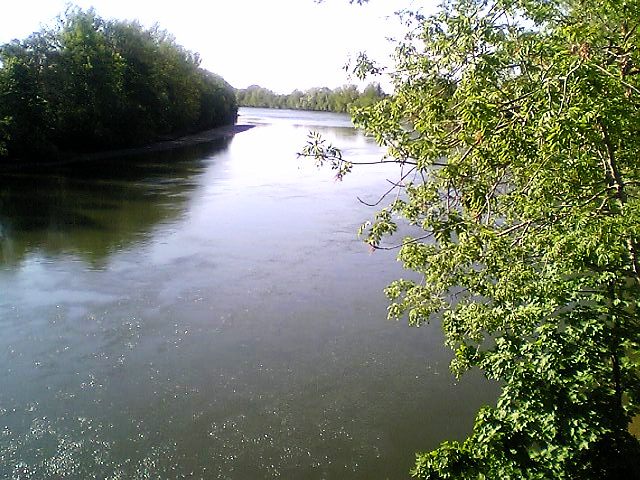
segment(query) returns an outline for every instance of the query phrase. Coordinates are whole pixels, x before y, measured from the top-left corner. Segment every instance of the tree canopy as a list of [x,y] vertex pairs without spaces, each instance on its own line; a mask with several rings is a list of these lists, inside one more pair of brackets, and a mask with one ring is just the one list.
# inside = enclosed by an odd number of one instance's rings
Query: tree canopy
[[[407,268],[421,273],[422,281],[397,280],[388,287],[390,319],[406,317],[411,325],[439,321],[454,355],[451,367],[458,375],[476,367],[503,386],[496,404],[479,410],[471,435],[466,440],[446,442],[434,451],[419,454],[413,475],[425,479],[457,479],[640,478],[640,442],[629,433],[630,420],[639,413],[640,281],[638,238],[640,231],[640,30],[640,3],[636,0],[450,0],[433,17],[405,11],[409,34],[397,45],[393,78],[396,93],[372,106],[354,111],[354,121],[387,147],[389,155],[380,161],[396,162],[401,170],[386,208],[361,230],[373,248],[392,248],[387,239],[401,227],[416,232],[400,241],[399,258]],[[353,166],[340,150],[313,134],[302,153],[332,165],[341,177]]]
[[222,78],[200,68],[199,56],[179,46],[171,35],[157,27],[146,29],[135,22],[102,19],[93,11],[70,7],[54,26],[35,33],[23,40],[15,40],[0,47],[0,155],[16,158],[51,156],[60,151],[82,151],[106,149],[147,143],[156,139],[215,127],[235,122],[237,107],[234,91]]
[[289,94],[282,95],[265,88],[255,85],[237,91],[237,97],[239,106],[319,111],[348,112],[351,107],[362,107],[371,105],[386,96],[379,83],[372,83],[365,87],[361,93],[355,85],[348,85],[331,90],[327,87],[313,88],[306,91],[295,90]]

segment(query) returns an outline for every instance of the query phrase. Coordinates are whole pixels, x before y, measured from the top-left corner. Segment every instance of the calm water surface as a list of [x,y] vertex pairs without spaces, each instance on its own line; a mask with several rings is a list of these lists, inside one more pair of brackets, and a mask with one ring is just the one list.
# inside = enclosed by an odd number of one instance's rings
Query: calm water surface
[[394,278],[406,276],[390,251],[371,254],[356,236],[357,227],[375,213],[355,198],[374,201],[394,172],[376,166],[359,171],[337,183],[330,172],[295,158],[309,130],[319,130],[354,159],[378,159],[382,153],[371,140],[354,130],[345,115],[243,109],[239,122],[258,126],[225,142],[140,158],[119,159],[105,164],[77,165],[57,172],[4,174],[0,182],[0,478],[129,479],[183,478],[242,479],[406,479],[415,451],[432,448],[444,439],[461,438],[469,432],[476,407],[493,399],[495,390],[473,374],[457,384],[447,370],[450,353],[443,348],[438,324],[416,329],[386,320],[386,302],[381,289]]

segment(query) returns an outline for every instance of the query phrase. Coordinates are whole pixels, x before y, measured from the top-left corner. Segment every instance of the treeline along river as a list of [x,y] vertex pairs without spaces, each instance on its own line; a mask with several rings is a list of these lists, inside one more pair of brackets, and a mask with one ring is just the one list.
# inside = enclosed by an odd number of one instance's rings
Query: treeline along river
[[83,153],[144,145],[160,139],[171,139],[183,135],[234,123],[238,111],[234,89],[221,77],[201,68],[199,55],[179,46],[170,34],[156,26],[146,30],[137,22],[102,19],[92,8],[86,11],[70,5],[52,27],[45,27],[22,40],[15,40],[0,46],[0,164],[38,160],[42,162],[64,159]]
[[352,128],[347,115],[242,109],[239,121],[257,126],[226,141],[171,152],[73,165],[35,173],[24,171],[1,174],[0,187],[0,478],[46,478],[213,478],[362,479],[406,477],[415,451],[432,448],[444,439],[461,438],[469,432],[478,405],[493,400],[494,390],[473,374],[457,384],[448,372],[449,352],[443,348],[438,324],[418,329],[387,321],[383,286],[403,273],[392,252],[370,253],[356,236],[357,227],[376,211],[358,202],[357,196],[373,201],[393,172],[376,166],[359,171],[337,183],[330,173],[296,157],[309,130],[319,130],[354,159],[377,159],[382,153],[373,141]]

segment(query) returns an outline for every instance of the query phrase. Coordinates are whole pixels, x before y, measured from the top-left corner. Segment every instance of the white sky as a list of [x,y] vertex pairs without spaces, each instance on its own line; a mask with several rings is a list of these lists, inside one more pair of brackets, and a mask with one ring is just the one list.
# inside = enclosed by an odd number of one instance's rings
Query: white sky
[[[392,12],[404,7],[433,4],[436,0],[371,0],[366,6],[350,5],[348,0],[326,0],[320,5],[311,0],[186,0],[177,1],[146,0],[76,0],[75,4],[83,8],[95,7],[98,14],[104,18],[137,19],[147,27],[156,22],[175,36],[178,43],[189,49],[200,53],[203,67],[221,75],[236,88],[244,88],[254,83],[285,94],[296,88],[305,89],[316,86],[336,87],[348,83],[347,74],[341,69],[349,57],[365,49],[374,58],[386,59],[392,50],[385,37],[398,35],[403,31]],[[24,38],[44,25],[51,24],[55,16],[64,11],[67,0],[20,0],[3,2],[0,20],[0,44],[15,38]]]

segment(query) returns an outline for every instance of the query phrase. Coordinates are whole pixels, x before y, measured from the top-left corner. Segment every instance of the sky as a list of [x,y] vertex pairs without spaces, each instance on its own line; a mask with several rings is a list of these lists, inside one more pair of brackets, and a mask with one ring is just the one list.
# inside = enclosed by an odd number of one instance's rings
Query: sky
[[[73,3],[85,9],[93,6],[102,18],[137,20],[147,27],[157,23],[176,37],[177,42],[190,50],[200,53],[203,67],[222,76],[237,89],[257,84],[280,93],[290,93],[294,88],[303,89],[322,86],[333,88],[349,83],[357,83],[356,79],[349,79],[343,67],[350,57],[355,57],[359,51],[366,51],[374,58],[387,62],[393,47],[385,38],[401,36],[402,28],[393,13],[403,7],[416,8],[430,2],[415,0],[372,0],[365,6],[352,5],[346,0],[326,0],[319,4],[312,0],[183,0],[177,1],[141,0],[78,0]],[[21,39],[44,26],[52,24],[56,16],[64,11],[68,0],[21,0],[4,3],[0,20],[0,44],[15,38]]]

